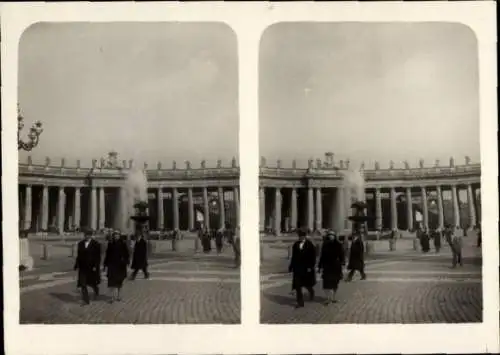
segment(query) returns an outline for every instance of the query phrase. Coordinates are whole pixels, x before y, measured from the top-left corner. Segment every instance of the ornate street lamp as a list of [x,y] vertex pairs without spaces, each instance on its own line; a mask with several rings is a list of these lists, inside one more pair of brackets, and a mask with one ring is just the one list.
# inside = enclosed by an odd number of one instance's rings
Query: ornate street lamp
[[37,146],[39,142],[39,138],[43,131],[42,124],[40,121],[35,121],[30,129],[28,135],[29,141],[25,142],[20,138],[21,131],[24,127],[24,118],[21,114],[20,109],[18,104],[18,150],[30,151]]

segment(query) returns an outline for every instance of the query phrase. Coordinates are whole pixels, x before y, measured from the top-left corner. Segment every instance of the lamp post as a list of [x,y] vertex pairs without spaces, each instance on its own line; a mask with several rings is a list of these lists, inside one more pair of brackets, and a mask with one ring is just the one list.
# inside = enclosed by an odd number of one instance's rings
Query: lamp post
[[29,131],[28,136],[29,141],[25,142],[20,138],[21,132],[24,127],[24,118],[21,114],[20,109],[18,104],[18,150],[30,151],[37,146],[39,142],[39,138],[43,131],[42,123],[39,121],[35,121]]

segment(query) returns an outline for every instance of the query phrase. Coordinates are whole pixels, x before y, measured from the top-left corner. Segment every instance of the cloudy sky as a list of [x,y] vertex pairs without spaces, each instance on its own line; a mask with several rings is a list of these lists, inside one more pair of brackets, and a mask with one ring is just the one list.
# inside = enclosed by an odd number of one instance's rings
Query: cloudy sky
[[[67,24],[45,24],[35,24],[23,33],[20,44],[19,65],[19,102],[28,126],[35,120],[42,121],[45,128],[39,147],[30,153],[36,161],[43,161],[46,155],[54,160],[64,156],[67,161],[82,160],[82,165],[90,165],[92,157],[98,159],[115,149],[120,155],[119,159],[132,159],[153,164],[160,160],[166,165],[173,160],[179,161],[207,159],[213,165],[218,158],[228,162],[238,154],[238,69],[236,36],[229,27],[222,24],[165,23]],[[25,159],[28,153],[22,153],[19,159]]]
[[260,64],[260,154],[266,156],[269,166],[279,157],[287,165],[296,157],[304,167],[309,157],[321,158],[326,151],[334,152],[337,160],[348,158],[353,162],[372,164],[377,161],[386,167],[392,159],[401,166],[405,159],[415,166],[420,158],[433,165],[436,158],[447,165],[451,155],[458,162],[463,162],[466,155],[479,162],[479,118],[477,45],[475,35],[465,26],[445,23],[395,24],[342,23],[336,24],[288,23],[275,25],[267,29],[261,41]]

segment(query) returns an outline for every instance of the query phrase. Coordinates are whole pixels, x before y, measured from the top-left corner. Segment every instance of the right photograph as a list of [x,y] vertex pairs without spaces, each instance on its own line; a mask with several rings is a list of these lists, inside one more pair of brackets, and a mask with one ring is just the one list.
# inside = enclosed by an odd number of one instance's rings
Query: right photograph
[[259,145],[260,165],[259,178],[261,323],[281,324],[376,323],[470,323],[483,321],[481,225],[481,179],[478,45],[474,31],[459,23],[288,22],[274,24],[266,29],[261,38],[259,65]]

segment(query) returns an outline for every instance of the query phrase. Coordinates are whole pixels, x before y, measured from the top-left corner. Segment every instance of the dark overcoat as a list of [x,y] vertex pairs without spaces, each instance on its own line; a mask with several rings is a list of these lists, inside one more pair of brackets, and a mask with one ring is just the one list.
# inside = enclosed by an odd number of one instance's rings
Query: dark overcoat
[[134,270],[139,270],[147,267],[148,263],[147,247],[147,243],[145,239],[141,238],[136,241],[133,252],[133,258],[131,268]]
[[324,283],[326,289],[331,288],[340,281],[343,277],[342,268],[344,264],[344,249],[342,244],[338,240],[334,239],[324,241],[321,249],[321,253],[318,265],[318,269],[322,270],[322,276]]
[[364,245],[361,239],[359,238],[354,240],[353,239],[350,249],[350,251],[348,267],[349,270],[361,270],[364,266]]
[[313,243],[309,240],[305,240],[303,248],[300,250],[300,241],[295,242],[292,248],[292,255],[289,267],[289,271],[293,273],[292,289],[297,289],[301,287],[313,287],[316,283],[316,273],[315,269],[316,265],[316,249]]
[[100,284],[101,279],[100,276],[101,252],[101,247],[100,243],[93,239],[90,239],[88,246],[85,248],[85,240],[79,241],[77,248],[77,256],[75,262],[74,269],[78,271],[78,276],[77,287],[84,287],[89,286],[94,287]]
[[121,287],[124,281],[127,276],[127,269],[129,262],[129,251],[126,242],[120,239],[116,240],[111,240],[108,244],[106,251],[104,262],[104,265],[107,269],[108,287]]

